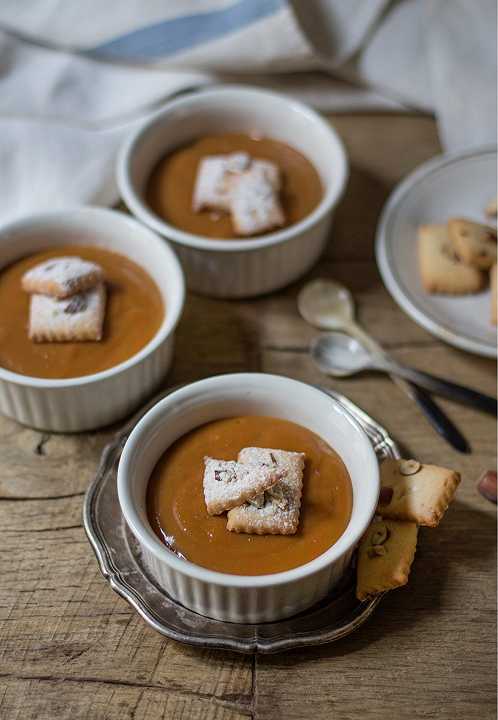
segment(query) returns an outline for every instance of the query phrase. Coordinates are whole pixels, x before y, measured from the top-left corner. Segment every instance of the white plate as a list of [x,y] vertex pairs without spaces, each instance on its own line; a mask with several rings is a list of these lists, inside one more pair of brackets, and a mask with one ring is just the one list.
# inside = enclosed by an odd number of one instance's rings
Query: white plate
[[496,174],[497,156],[496,147],[487,147],[464,152],[439,156],[423,164],[400,183],[391,195],[383,211],[377,231],[376,248],[377,263],[384,282],[394,299],[413,320],[441,339],[459,348],[488,357],[497,357],[496,328],[490,322],[490,290],[473,295],[458,297],[428,294],[423,290],[418,270],[417,245],[417,227],[423,223],[443,222],[451,216],[463,216],[481,222],[487,222],[484,209],[496,193]]

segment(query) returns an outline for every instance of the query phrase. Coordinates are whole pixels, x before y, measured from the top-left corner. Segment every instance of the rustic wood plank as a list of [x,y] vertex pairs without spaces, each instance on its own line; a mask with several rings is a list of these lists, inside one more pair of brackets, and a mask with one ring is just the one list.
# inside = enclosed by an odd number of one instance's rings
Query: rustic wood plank
[[66,497],[84,493],[93,475],[104,446],[109,440],[111,432],[90,433],[83,435],[63,435],[43,433],[23,427],[8,419],[0,417],[0,456],[1,460],[0,487],[0,498],[49,498]]
[[69,681],[65,678],[57,679],[22,678],[17,680],[0,681],[0,717],[19,718],[23,720],[106,720],[243,720],[251,716],[250,710],[240,709],[211,697],[192,692],[183,694],[177,691],[116,683]]
[[347,191],[337,211],[330,243],[326,254],[327,258],[346,260],[372,259],[376,226],[380,212],[393,186],[419,164],[441,152],[434,122],[431,118],[407,115],[396,117],[379,114],[361,117],[335,116],[332,121],[345,143],[350,159],[350,175]]
[[82,528],[39,533],[27,532],[21,546],[18,533],[3,532],[2,551],[0,555],[0,573],[3,580],[0,591],[0,675],[46,678],[100,679],[106,682],[124,682],[163,687],[233,700],[245,705],[249,704],[252,690],[251,659],[237,654],[200,651],[177,644],[150,630],[137,614],[104,583]]

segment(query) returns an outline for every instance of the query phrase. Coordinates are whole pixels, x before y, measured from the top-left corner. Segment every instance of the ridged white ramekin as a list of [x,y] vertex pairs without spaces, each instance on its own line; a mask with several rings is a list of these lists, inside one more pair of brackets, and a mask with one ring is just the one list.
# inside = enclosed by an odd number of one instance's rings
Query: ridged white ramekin
[[[123,145],[118,161],[117,176],[121,194],[128,207],[138,218],[172,242],[185,270],[189,288],[205,295],[227,298],[248,297],[263,294],[285,286],[305,273],[318,259],[329,239],[333,212],[344,190],[348,174],[348,164],[343,144],[333,128],[309,107],[279,94],[260,89],[237,86],[226,86],[207,90],[173,101],[135,132]],[[321,202],[310,215],[291,227],[254,239],[217,240],[186,233],[166,222],[154,213],[144,199],[145,188],[153,168],[160,158],[178,147],[202,136],[227,132],[257,134],[287,143],[307,157],[320,175],[325,190]]]
[[[169,369],[172,357],[175,329],[184,307],[185,287],[182,269],[174,253],[168,245],[154,233],[123,213],[99,208],[85,207],[51,213],[33,215],[0,228],[0,269],[25,256],[44,249],[65,245],[94,245],[123,254],[145,269],[156,283],[162,295],[165,307],[165,315],[161,326],[151,341],[135,355],[119,365],[95,374],[69,379],[44,379],[17,374],[0,367],[0,412],[26,425],[42,430],[61,432],[70,432],[94,429],[120,419],[130,412],[157,387]],[[80,351],[86,352],[83,343]]]
[[[277,620],[297,613],[322,599],[340,579],[350,562],[353,551],[374,514],[379,494],[379,476],[377,459],[368,438],[354,418],[329,396],[315,388],[294,380],[274,375],[241,373],[214,377],[191,384],[173,393],[157,404],[140,420],[127,441],[118,467],[118,491],[120,506],[127,523],[140,544],[144,559],[156,581],[172,597],[187,608],[206,616],[225,621],[251,623]],[[336,543],[319,557],[300,567],[281,573],[258,576],[239,576],[212,571],[177,557],[160,542],[148,522],[146,508],[146,490],[152,470],[164,451],[177,439],[197,426],[216,419],[241,415],[266,415],[291,420],[317,433],[340,454],[348,470],[353,484],[353,511],[348,527]]]

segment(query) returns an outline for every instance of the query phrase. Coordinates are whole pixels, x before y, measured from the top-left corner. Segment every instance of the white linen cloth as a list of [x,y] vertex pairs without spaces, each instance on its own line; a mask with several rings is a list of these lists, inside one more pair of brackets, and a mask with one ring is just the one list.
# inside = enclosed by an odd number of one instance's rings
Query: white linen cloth
[[0,224],[29,212],[85,203],[111,204],[118,200],[113,171],[117,147],[128,132],[180,90],[226,81],[246,82],[274,88],[305,100],[321,110],[336,112],[366,110],[435,112],[444,149],[452,150],[496,142],[496,5],[494,0],[233,0],[57,0],[1,0],[0,11]]

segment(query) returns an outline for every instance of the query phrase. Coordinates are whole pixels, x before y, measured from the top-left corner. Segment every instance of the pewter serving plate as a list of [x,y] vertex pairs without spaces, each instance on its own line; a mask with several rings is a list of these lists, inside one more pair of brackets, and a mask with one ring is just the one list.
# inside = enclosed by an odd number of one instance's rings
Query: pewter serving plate
[[[370,601],[360,602],[355,598],[355,573],[352,568],[340,585],[326,598],[317,605],[298,615],[276,622],[256,624],[243,624],[223,622],[204,617],[181,606],[160,589],[143,564],[138,544],[126,525],[118,504],[116,474],[121,452],[132,429],[147,410],[173,390],[169,390],[157,397],[139,412],[118,434],[104,450],[96,477],[86,494],[83,513],[85,530],[97,557],[102,573],[114,590],[132,605],[152,628],[174,640],[196,646],[225,649],[246,653],[273,653],[294,648],[330,643],[351,633],[367,620],[381,599],[380,595]],[[379,460],[389,457],[400,457],[399,449],[386,430],[345,397],[335,392],[320,388],[343,405],[355,417],[369,437]]]

